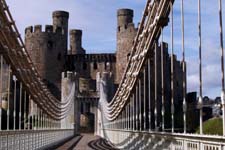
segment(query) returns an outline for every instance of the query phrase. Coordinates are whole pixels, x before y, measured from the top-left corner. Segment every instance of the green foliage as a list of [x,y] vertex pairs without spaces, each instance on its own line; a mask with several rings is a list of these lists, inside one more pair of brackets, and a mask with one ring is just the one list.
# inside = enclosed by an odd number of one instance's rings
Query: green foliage
[[[216,117],[211,119],[210,119],[204,122],[203,125],[203,133],[209,135],[222,135],[223,133],[222,122],[222,118]],[[201,132],[199,130],[199,126],[196,133],[197,133]]]

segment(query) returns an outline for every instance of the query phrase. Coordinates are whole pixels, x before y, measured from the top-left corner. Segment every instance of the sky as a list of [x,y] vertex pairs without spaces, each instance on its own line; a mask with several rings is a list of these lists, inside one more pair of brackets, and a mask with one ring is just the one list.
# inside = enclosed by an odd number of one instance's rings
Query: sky
[[[24,36],[24,30],[27,26],[39,24],[43,25],[52,24],[52,12],[56,10],[64,10],[70,12],[69,25],[69,29],[83,29],[83,46],[87,51],[87,53],[111,53],[116,51],[116,11],[120,8],[130,8],[134,10],[134,21],[136,25],[141,19],[142,13],[146,4],[146,0],[7,0],[10,10],[23,38]],[[219,31],[218,0],[202,0],[202,44],[203,66],[203,95],[207,95],[212,98],[220,96],[221,90],[220,52]],[[190,0],[186,1],[184,0],[185,22],[185,46],[187,66],[187,91],[199,91],[199,71],[198,67],[199,63],[198,58],[198,13],[197,15],[198,7],[197,0]],[[174,9],[174,50],[177,55],[178,59],[181,59],[181,20],[180,11],[181,13],[180,4],[181,0],[175,0]],[[171,24],[170,24],[165,28],[163,33],[165,42],[168,42],[170,46],[171,38],[170,40],[171,34],[170,30]],[[223,24],[225,24],[225,1],[222,0],[224,8],[223,11]],[[169,52],[171,49],[169,46]]]

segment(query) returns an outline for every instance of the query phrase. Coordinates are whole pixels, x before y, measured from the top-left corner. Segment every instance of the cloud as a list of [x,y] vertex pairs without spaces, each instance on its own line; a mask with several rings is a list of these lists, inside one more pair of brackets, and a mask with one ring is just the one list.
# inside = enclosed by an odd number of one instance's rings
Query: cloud
[[[203,62],[202,68],[203,82],[203,93],[204,95],[208,95],[214,98],[220,94],[221,81],[221,77],[220,58],[220,50],[212,41],[208,41],[203,47],[204,50],[202,54]],[[187,80],[188,87],[188,91],[198,91],[199,89],[199,59],[196,57],[190,57],[187,59],[187,63],[188,69],[187,68],[188,73]]]

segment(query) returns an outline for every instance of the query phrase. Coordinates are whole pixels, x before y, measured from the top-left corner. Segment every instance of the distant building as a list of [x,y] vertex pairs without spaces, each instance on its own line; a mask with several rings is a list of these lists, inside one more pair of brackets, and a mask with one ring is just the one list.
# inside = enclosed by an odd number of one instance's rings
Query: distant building
[[213,110],[213,115],[214,117],[218,117],[222,115],[222,109],[221,105],[222,107],[221,103],[222,105],[221,97],[216,97],[214,101]]

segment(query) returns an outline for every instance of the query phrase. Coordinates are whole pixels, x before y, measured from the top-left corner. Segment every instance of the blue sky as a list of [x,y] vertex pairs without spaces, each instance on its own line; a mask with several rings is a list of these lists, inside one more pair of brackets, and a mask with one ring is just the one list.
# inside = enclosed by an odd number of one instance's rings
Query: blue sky
[[116,48],[116,12],[118,8],[130,8],[135,10],[135,17],[134,19],[136,23],[140,20],[144,6],[145,6],[145,0],[82,0],[36,0],[7,0],[8,3],[11,9],[10,9],[16,21],[19,28],[23,35],[25,27],[30,25],[41,24],[43,25],[52,23],[51,16],[52,18],[52,12],[56,10],[64,10],[70,12],[69,27],[71,29],[83,29],[83,45],[88,53],[95,52],[114,52]]
[[[56,10],[64,10],[70,12],[69,29],[83,29],[83,46],[87,51],[87,53],[115,52],[116,46],[116,12],[118,8],[129,8],[134,9],[135,13],[134,21],[136,25],[140,21],[146,0],[7,0],[7,2],[22,36],[24,36],[24,28],[31,25],[39,24],[44,25],[52,23],[51,17],[52,12]],[[221,76],[220,69],[219,22],[218,15],[218,0],[202,0],[202,42],[203,64],[203,91],[204,95],[208,95],[213,98],[220,95],[220,80]],[[198,46],[197,17],[197,0],[184,0],[185,4],[185,47],[187,56],[188,78],[187,77],[188,91],[198,91]],[[174,6],[174,12],[175,16],[174,19],[175,51],[179,58],[181,58],[181,23],[180,10],[180,0],[176,0]],[[170,23],[169,26],[164,29],[164,38],[166,42],[170,43]],[[223,23],[225,19],[225,8],[223,9]],[[223,6],[225,7],[225,2],[224,0],[223,0]]]

